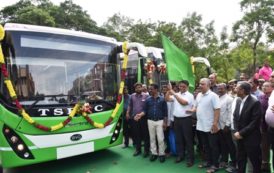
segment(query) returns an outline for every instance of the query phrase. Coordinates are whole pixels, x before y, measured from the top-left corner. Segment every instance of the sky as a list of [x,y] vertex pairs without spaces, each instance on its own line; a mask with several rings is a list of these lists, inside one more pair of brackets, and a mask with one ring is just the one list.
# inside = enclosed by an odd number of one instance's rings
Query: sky
[[[156,0],[135,0],[137,1],[127,0],[73,0],[74,3],[79,5],[90,15],[93,20],[97,22],[98,26],[101,26],[108,18],[112,16],[116,13],[132,18],[136,21],[140,19],[144,22],[148,21],[155,22],[160,21],[173,22],[179,25],[183,18],[187,17],[187,15],[197,11],[197,14],[202,15],[203,22],[201,23],[204,25],[214,20],[215,22],[215,27],[217,35],[221,32],[223,27],[226,26],[228,27],[228,31],[230,31],[233,24],[243,16],[243,14],[240,9],[240,0]],[[14,4],[20,0],[1,0],[0,9],[8,5]],[[58,5],[65,0],[51,0],[54,4]]]

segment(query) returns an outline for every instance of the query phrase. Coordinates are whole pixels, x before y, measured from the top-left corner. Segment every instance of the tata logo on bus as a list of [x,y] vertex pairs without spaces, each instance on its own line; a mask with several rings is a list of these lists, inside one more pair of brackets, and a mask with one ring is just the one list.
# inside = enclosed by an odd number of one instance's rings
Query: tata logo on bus
[[[66,116],[70,114],[73,109],[74,108],[40,108],[38,110],[37,108],[37,112],[41,115],[39,116]],[[103,105],[96,105],[95,107],[94,105],[92,112],[100,112],[105,111],[105,109]]]
[[70,137],[71,141],[79,141],[82,137],[82,135],[80,134],[75,134]]

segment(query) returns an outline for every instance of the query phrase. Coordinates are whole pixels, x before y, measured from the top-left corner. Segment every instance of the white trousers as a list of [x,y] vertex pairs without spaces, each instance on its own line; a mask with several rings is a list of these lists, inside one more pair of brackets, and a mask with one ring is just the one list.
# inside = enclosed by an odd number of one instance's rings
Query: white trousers
[[[163,120],[154,121],[152,120],[148,120],[148,125],[150,140],[150,149],[152,154],[155,155],[164,156],[165,154],[165,150],[164,133],[163,124]],[[157,137],[159,152],[157,152],[156,139],[156,135]]]

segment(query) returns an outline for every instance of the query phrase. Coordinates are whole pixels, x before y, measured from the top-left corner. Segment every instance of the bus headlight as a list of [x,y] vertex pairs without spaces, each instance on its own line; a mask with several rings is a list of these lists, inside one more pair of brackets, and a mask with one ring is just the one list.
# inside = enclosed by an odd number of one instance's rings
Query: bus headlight
[[6,133],[7,135],[10,131],[10,129],[6,128],[4,130],[5,135]]
[[117,123],[111,138],[110,143],[111,144],[115,142],[118,138],[120,133],[122,121],[122,117],[121,115]]
[[7,141],[16,155],[20,157],[20,158],[27,159],[34,159],[34,157],[32,153],[30,151],[27,146],[17,133],[12,129],[5,125],[4,124],[2,131]]
[[10,138],[13,143],[14,143],[18,142],[18,138],[15,136],[13,136]]
[[27,158],[31,155],[27,152],[25,154],[24,152],[24,157]]
[[24,149],[24,145],[22,144],[18,144],[17,147],[18,152],[19,151],[23,151]]

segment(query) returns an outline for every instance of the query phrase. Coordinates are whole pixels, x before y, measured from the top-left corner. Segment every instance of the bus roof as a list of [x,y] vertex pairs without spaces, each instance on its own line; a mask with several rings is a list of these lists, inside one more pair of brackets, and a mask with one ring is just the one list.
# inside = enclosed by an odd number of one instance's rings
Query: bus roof
[[153,47],[146,47],[147,53],[152,53],[155,58],[158,59],[163,59],[162,54],[163,52],[164,54],[164,49]]
[[11,23],[6,23],[4,27],[6,29],[4,30],[13,31],[28,31],[37,32],[48,33],[65,35],[74,36],[80,37],[93,39],[106,42],[117,44],[117,41],[113,38],[99,35],[85,32],[80,31],[76,31],[65,29],[51,27],[34,25],[23,24]]

